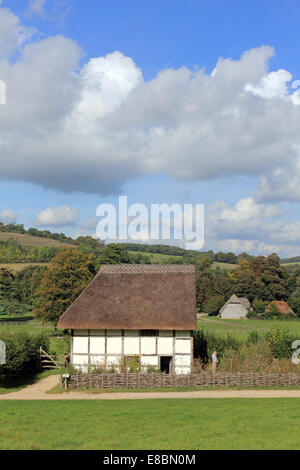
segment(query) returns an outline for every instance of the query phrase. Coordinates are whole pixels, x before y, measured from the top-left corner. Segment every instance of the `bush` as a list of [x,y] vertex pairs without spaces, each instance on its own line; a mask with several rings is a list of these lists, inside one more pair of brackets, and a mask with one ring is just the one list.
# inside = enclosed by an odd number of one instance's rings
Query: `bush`
[[273,356],[278,359],[291,357],[292,351],[291,344],[292,346],[293,339],[287,330],[277,327],[276,327],[265,333],[265,337],[269,344],[271,348]]
[[202,362],[207,363],[210,359],[213,351],[217,351],[217,355],[219,360],[221,359],[224,354],[225,350],[230,349],[238,350],[242,343],[234,337],[228,334],[228,335],[224,337],[215,335],[215,334],[201,330],[197,330],[194,334],[194,358],[200,358]]
[[24,332],[20,332],[15,334],[0,334],[0,340],[4,341],[6,348],[6,364],[1,366],[0,367],[0,376],[13,377],[19,376],[26,372],[37,370],[39,355],[39,350],[41,346],[47,353],[49,349],[49,341],[47,337],[42,334],[34,336]]
[[225,300],[223,296],[221,295],[215,295],[211,297],[204,303],[203,308],[203,310],[208,314],[215,315],[219,312],[220,308],[224,305]]
[[262,314],[265,312],[267,304],[268,303],[264,301],[259,299],[255,298],[252,304],[253,313],[257,315]]

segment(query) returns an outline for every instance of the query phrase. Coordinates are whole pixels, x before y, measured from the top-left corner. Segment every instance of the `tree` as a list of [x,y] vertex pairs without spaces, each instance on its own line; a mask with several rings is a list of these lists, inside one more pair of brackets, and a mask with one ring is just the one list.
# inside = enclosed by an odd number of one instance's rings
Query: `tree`
[[37,317],[54,325],[57,325],[59,318],[67,308],[79,295],[94,277],[96,273],[95,265],[96,261],[94,254],[87,255],[79,250],[71,248],[62,248],[57,254],[47,269],[43,274],[41,281],[40,287],[37,292],[38,305],[34,312]]
[[243,296],[247,297],[251,301],[253,300],[256,294],[254,285],[255,279],[251,266],[249,261],[243,259],[235,270],[232,271],[231,276],[232,281],[233,279],[235,293],[239,296]]
[[204,312],[212,315],[216,315],[219,312],[220,308],[224,305],[225,301],[224,297],[221,295],[215,295],[211,297],[204,303],[203,310],[206,311]]
[[128,253],[124,248],[122,245],[112,243],[107,246],[102,252],[100,259],[101,264],[117,264],[126,263],[124,264],[130,263],[130,261]]
[[280,259],[277,254],[272,254],[265,259],[261,264],[261,268],[260,279],[265,285],[264,294],[264,300],[277,300],[286,299],[288,294],[286,287],[286,275],[285,270],[281,267],[280,263]]

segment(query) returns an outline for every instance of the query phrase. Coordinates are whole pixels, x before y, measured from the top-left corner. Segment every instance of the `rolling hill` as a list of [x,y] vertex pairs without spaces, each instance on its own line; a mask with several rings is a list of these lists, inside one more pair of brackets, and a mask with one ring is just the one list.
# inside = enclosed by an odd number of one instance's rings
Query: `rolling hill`
[[26,235],[10,232],[0,232],[0,241],[6,241],[13,238],[22,246],[26,247],[30,246],[45,247],[55,247],[70,246],[68,247],[75,246],[70,244],[47,238],[36,237],[34,236]]

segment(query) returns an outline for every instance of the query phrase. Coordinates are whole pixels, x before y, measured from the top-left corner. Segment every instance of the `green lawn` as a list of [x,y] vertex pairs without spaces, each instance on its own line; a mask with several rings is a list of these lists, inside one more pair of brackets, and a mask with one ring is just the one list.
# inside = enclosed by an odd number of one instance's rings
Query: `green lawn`
[[197,320],[198,328],[202,328],[207,331],[217,334],[223,335],[228,333],[241,338],[246,338],[251,330],[255,330],[262,333],[278,325],[280,328],[287,329],[292,333],[299,336],[300,340],[300,320],[291,321],[261,320],[227,320],[216,317],[210,317],[208,316]]
[[234,449],[300,449],[299,433],[300,429],[300,399],[174,399],[152,400],[89,401],[0,401],[1,426],[0,431],[0,449],[17,450],[21,449],[66,450],[78,449],[83,450],[99,450],[156,449],[160,450]]

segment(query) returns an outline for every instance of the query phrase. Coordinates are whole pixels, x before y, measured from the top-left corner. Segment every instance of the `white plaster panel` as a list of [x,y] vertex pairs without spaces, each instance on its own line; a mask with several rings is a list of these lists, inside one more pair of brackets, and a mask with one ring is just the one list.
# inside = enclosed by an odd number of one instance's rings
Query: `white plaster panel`
[[88,337],[73,337],[73,353],[88,353]]
[[90,339],[90,353],[93,354],[93,353],[98,354],[105,354],[105,337],[103,336],[91,336]]
[[141,356],[141,365],[152,365],[158,367],[158,356]]
[[188,339],[177,339],[176,337],[175,344],[175,353],[191,353],[191,341]]
[[158,340],[158,354],[163,355],[173,355],[173,337],[159,337]]
[[182,338],[190,338],[191,334],[189,330],[183,331],[177,330],[175,334],[177,336],[175,337]]
[[125,338],[124,336],[124,354],[129,355],[139,354],[139,337],[130,336],[126,336]]
[[88,364],[88,355],[73,355],[73,364],[76,365],[84,365]]
[[141,354],[155,354],[156,352],[156,337],[141,337]]
[[189,355],[184,356],[182,355],[176,355],[175,358],[175,366],[190,366],[191,360],[191,356]]
[[103,355],[104,356],[95,355],[91,355],[90,358],[90,363],[94,365],[103,365],[105,361],[105,356]]
[[122,337],[120,336],[110,336],[112,337],[107,337],[107,353],[110,354],[121,354],[122,352]]

